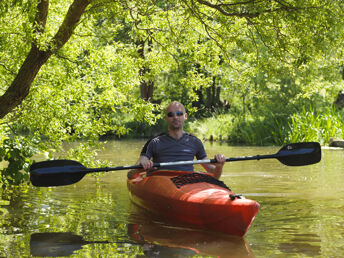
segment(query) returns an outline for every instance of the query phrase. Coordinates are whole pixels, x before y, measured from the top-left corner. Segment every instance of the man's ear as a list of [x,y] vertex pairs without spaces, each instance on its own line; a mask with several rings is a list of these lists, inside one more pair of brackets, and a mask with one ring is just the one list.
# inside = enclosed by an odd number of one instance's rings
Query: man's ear
[[187,120],[188,116],[186,112],[184,115],[184,120]]

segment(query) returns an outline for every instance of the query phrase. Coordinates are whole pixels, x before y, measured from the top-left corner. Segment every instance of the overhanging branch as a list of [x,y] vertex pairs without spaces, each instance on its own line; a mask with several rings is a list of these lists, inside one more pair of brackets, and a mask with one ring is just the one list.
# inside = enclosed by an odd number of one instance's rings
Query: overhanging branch
[[[37,47],[35,39],[32,43],[31,49],[11,84],[4,94],[0,98],[0,119],[4,117],[15,108],[20,105],[30,92],[31,85],[38,73],[40,69],[46,62],[50,58],[52,54],[62,47],[70,38],[75,28],[86,8],[90,4],[90,0],[74,0],[69,9],[62,24],[50,43],[50,47],[46,50],[42,50]],[[37,11],[34,23],[36,33],[42,33],[44,32],[49,6],[49,0],[41,0],[37,6]]]
[[249,4],[251,4],[255,2],[254,0],[250,1],[241,2],[233,4],[226,4],[222,3],[218,4],[213,4],[207,1],[203,0],[197,0],[197,2],[201,4],[217,10],[218,11],[222,14],[226,16],[244,17],[253,18],[258,16],[261,14],[258,12],[251,12],[253,13],[247,12],[228,12],[226,9],[225,11],[225,7],[230,6],[236,5],[239,6]]

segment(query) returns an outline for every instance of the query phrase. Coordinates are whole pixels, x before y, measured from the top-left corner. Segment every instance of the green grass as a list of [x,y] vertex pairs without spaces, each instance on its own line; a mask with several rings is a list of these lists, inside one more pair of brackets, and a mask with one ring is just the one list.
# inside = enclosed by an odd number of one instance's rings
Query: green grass
[[218,116],[195,121],[188,124],[188,129],[197,136],[206,140],[212,139],[226,141],[233,144],[262,145],[280,144],[287,135],[288,132],[285,126],[287,123],[283,117],[273,116],[263,117],[265,116],[248,116],[243,119],[240,115],[227,114],[223,114]]
[[344,111],[339,110],[332,108],[326,108],[319,112],[310,107],[307,111],[304,107],[300,113],[295,114],[291,117],[291,121],[289,125],[290,129],[288,139],[290,142],[309,141],[318,141],[323,144],[329,143],[329,137],[344,139]]
[[211,140],[226,141],[232,144],[259,145],[281,145],[285,143],[312,141],[317,141],[324,145],[328,143],[330,138],[344,138],[344,111],[339,110],[332,108],[325,108],[322,110],[316,111],[311,107],[307,108],[303,108],[300,112],[288,115],[284,114],[269,114],[257,116],[247,116],[244,120],[241,116],[233,114],[223,114],[200,120],[189,122],[186,128],[192,133],[204,140]]
[[232,114],[221,114],[217,116],[213,116],[209,118],[199,120],[195,120],[186,124],[186,131],[190,132],[194,134],[200,138],[204,140],[209,140],[211,139],[217,141],[217,140],[222,141],[227,141],[230,137],[230,133],[233,129],[233,126],[235,118]]

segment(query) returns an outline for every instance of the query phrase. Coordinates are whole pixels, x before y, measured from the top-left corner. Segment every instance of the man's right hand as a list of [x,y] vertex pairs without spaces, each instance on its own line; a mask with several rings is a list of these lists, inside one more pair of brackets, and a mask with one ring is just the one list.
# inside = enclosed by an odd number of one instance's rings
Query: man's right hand
[[152,169],[153,165],[153,162],[150,160],[145,156],[140,156],[138,163],[141,165],[142,165],[143,169],[146,170]]

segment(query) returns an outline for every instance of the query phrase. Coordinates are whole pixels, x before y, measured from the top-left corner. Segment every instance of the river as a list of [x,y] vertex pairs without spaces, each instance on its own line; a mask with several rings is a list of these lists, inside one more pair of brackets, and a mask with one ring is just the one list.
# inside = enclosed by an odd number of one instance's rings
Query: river
[[[322,162],[313,165],[298,167],[285,166],[275,159],[245,161],[226,163],[221,179],[236,193],[259,202],[261,207],[251,227],[243,239],[235,237],[183,228],[152,217],[130,203],[125,181],[127,171],[117,171],[104,173],[98,177],[91,175],[86,176],[79,182],[73,185],[56,187],[33,187],[4,191],[2,198],[0,226],[0,257],[59,256],[82,257],[270,257],[344,257],[344,169],[343,163],[344,149],[322,148]],[[125,140],[107,142],[103,151],[99,155],[99,159],[111,161],[114,166],[133,165],[136,161],[144,141],[138,140]],[[270,154],[278,153],[279,147],[246,147],[206,142],[205,146],[209,157],[213,157],[216,153],[223,153],[228,157]],[[196,165],[196,170],[202,170],[200,165]]]

